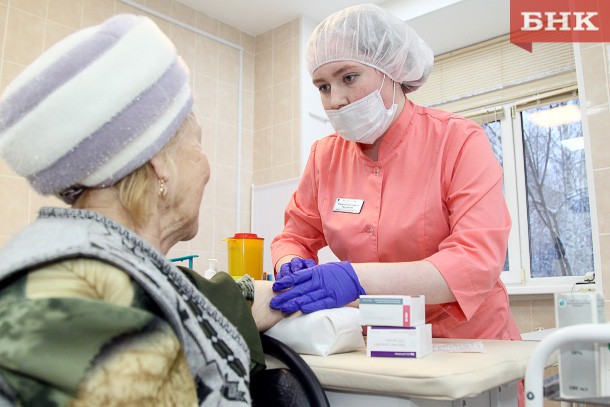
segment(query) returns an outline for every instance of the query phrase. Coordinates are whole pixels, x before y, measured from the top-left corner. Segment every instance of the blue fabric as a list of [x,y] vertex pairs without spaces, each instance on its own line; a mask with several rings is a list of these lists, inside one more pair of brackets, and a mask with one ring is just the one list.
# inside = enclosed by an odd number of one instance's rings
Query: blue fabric
[[270,302],[271,308],[278,309],[288,314],[298,311],[309,313],[324,309],[341,307],[357,299],[366,293],[360,284],[357,276],[350,262],[335,262],[318,265],[305,269],[297,271],[276,281],[273,285],[273,291],[277,292],[286,290],[273,298]]

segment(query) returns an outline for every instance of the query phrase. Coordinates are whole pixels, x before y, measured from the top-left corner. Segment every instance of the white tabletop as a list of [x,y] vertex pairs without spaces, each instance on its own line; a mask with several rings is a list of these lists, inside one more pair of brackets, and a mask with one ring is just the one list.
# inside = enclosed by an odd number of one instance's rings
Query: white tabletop
[[[531,354],[538,343],[537,341],[518,341],[480,340],[485,347],[486,353],[462,353],[434,352],[420,359],[367,357],[364,349],[358,351],[327,356],[302,355],[326,389],[395,396],[449,400],[475,396],[496,386],[516,381],[523,378]],[[479,341],[455,339],[433,339],[433,343],[462,343]]]

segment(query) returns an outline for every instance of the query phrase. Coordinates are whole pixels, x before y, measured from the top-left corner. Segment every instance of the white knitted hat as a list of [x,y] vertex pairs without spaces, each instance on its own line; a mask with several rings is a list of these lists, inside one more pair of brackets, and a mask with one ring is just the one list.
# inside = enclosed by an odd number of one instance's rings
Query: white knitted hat
[[[99,25],[81,30],[67,37],[45,52],[22,72],[6,89],[0,100],[0,154],[16,173],[27,178],[35,190],[42,194],[57,194],[86,187],[105,187],[113,184],[145,163],[161,149],[180,126],[192,107],[188,68],[177,54],[175,47],[160,29],[147,17],[124,14],[113,17]],[[68,195],[63,198],[68,202],[73,200]]]

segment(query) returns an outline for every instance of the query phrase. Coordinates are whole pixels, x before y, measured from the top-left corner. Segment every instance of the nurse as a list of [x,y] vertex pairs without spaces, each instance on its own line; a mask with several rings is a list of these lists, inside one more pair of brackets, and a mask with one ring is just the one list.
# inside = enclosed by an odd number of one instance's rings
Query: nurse
[[[307,66],[329,120],[337,132],[314,143],[302,178],[285,211],[285,227],[270,245],[277,275],[273,290],[282,292],[271,301],[271,306],[286,313],[301,311],[306,313],[349,304],[363,294],[425,295],[427,322],[432,324],[434,337],[519,339],[520,335],[510,311],[506,289],[500,278],[505,258],[511,222],[503,194],[501,167],[495,158],[486,134],[480,126],[455,114],[416,105],[406,96],[424,84],[432,68],[433,53],[424,41],[404,22],[375,5],[366,4],[347,8],[328,17],[315,29],[308,42]],[[317,264],[317,251],[328,245],[341,262]]]

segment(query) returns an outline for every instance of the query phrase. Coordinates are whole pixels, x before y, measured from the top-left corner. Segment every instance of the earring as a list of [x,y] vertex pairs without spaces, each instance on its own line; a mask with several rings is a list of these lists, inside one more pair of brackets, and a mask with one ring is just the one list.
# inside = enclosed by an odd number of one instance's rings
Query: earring
[[158,193],[159,197],[164,198],[166,197],[167,193],[167,189],[165,183],[166,180],[164,178],[160,178],[162,179],[159,179],[159,189]]

